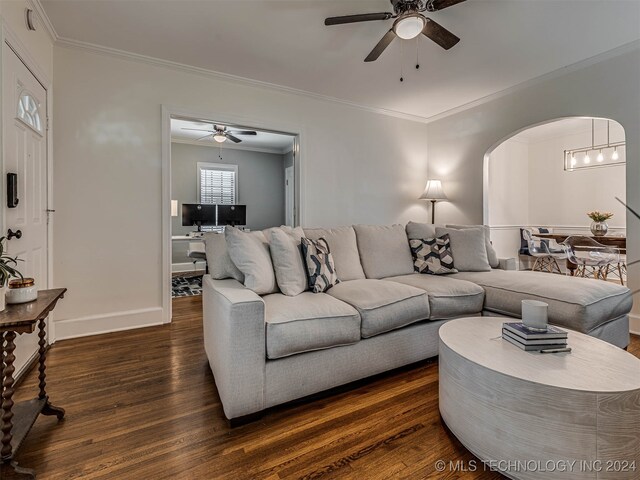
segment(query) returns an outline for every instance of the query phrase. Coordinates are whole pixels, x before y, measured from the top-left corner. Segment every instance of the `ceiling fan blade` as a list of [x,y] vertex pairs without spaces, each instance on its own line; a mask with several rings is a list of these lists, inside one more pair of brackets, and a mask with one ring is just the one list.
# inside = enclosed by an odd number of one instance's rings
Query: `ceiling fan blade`
[[427,6],[427,11],[433,12],[444,9],[463,2],[467,0],[432,0]]
[[351,15],[335,17],[330,17],[325,19],[325,25],[329,26],[334,25],[344,24],[360,22],[371,21],[387,20],[393,17],[393,14],[388,12],[384,12],[382,13],[377,13],[363,14]]
[[240,143],[243,141],[238,138],[227,132],[225,135],[227,138],[235,143]]
[[190,128],[182,128],[182,130],[202,131],[213,133],[215,133],[215,131],[211,130],[198,129]]
[[257,135],[257,132],[253,131],[234,131],[233,134],[236,135]]
[[446,50],[450,49],[460,41],[460,39],[452,33],[434,21],[427,17],[427,21],[423,30],[422,33],[424,35]]
[[213,135],[209,134],[207,135],[206,135],[197,139],[196,140],[196,141],[200,141],[201,140],[212,136]]
[[383,37],[366,58],[364,62],[372,62],[378,59],[379,57],[384,51],[391,43],[396,37],[396,33],[391,28]]

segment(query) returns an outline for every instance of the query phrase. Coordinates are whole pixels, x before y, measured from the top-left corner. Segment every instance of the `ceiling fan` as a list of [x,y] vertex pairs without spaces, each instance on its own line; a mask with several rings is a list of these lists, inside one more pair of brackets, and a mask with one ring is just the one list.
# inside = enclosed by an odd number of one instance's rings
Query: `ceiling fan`
[[465,1],[466,0],[390,0],[395,13],[387,12],[330,17],[325,20],[326,26],[360,22],[395,19],[392,27],[383,37],[366,58],[364,62],[373,62],[380,56],[396,37],[407,40],[412,39],[422,34],[447,50],[459,42],[459,38],[431,19],[424,16],[421,12],[435,12]]
[[230,131],[226,126],[220,125],[213,125],[213,130],[205,129],[186,128],[182,128],[183,130],[187,130],[209,132],[208,134],[204,136],[197,139],[197,141],[210,137],[214,140],[219,143],[224,143],[228,139],[235,143],[240,143],[243,141],[235,136],[238,135],[245,135],[254,136],[258,133],[254,131]]

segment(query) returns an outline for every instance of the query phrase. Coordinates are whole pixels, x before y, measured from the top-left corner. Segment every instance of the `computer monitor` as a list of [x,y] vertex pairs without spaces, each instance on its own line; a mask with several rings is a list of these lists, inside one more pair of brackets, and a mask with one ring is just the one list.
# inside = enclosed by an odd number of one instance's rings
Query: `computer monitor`
[[246,205],[226,205],[218,204],[218,226],[224,226],[229,225],[231,226],[246,225]]
[[212,204],[182,204],[182,226],[192,226],[196,225],[198,227],[198,231],[201,232],[201,226],[216,226],[216,205]]

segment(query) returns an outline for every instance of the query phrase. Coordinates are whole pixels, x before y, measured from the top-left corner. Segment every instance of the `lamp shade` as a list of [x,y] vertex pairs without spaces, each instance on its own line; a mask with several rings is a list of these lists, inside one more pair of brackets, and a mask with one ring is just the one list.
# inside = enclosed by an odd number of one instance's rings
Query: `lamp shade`
[[448,199],[442,188],[441,180],[429,180],[426,185],[425,189],[423,193],[419,198],[422,199],[436,201],[444,201],[448,200]]
[[178,200],[171,200],[171,216],[173,217],[177,217],[178,215]]

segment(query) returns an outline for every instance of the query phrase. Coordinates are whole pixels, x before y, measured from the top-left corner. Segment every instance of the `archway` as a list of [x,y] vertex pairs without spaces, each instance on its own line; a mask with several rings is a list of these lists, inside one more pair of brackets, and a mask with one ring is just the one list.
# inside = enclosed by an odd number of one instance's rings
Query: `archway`
[[[484,161],[484,223],[491,226],[491,233],[496,249],[501,256],[518,257],[521,245],[521,228],[545,228],[553,232],[571,234],[589,233],[591,221],[586,213],[596,210],[614,213],[609,224],[609,235],[626,236],[626,210],[624,204],[626,197],[626,148],[624,127],[616,121],[602,118],[582,117],[570,117],[551,120],[516,131],[498,142],[486,153]],[[527,268],[527,258],[521,258],[521,268]]]

